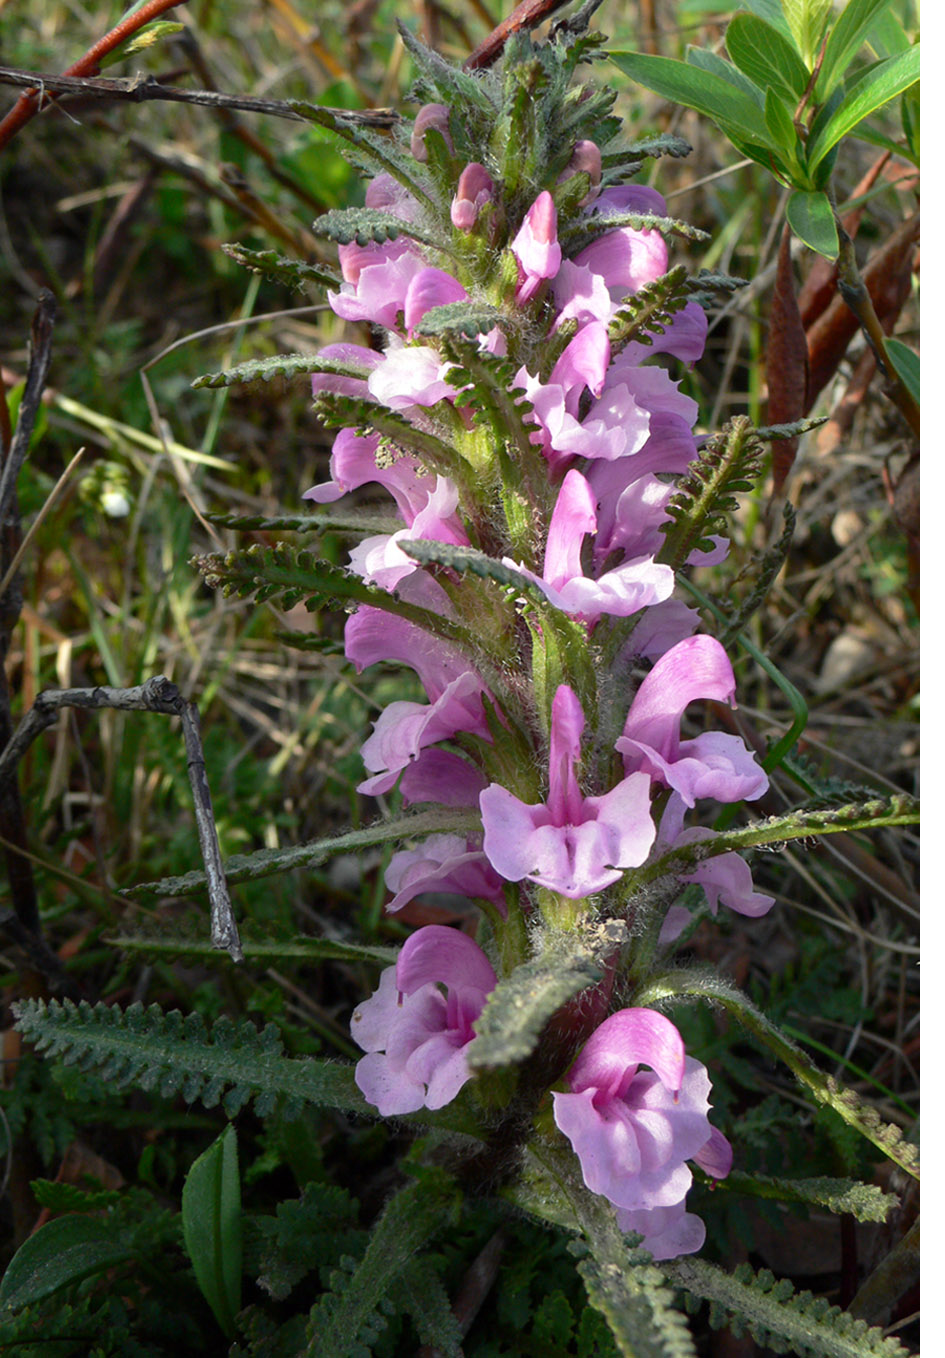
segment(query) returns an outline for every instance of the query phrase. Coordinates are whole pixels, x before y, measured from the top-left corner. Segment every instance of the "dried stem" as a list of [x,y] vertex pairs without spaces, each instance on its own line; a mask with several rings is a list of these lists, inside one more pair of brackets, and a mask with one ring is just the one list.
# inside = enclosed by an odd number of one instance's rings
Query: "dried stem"
[[918,405],[900,377],[888,354],[885,333],[876,312],[872,299],[860,273],[852,240],[843,225],[833,202],[834,213],[839,239],[837,286],[843,300],[856,317],[886,379],[885,388],[888,395],[903,415],[917,440],[920,436],[920,413]]
[[[75,63],[64,73],[66,77],[92,75],[98,71],[101,60],[159,15],[181,4],[187,0],[150,0],[133,14],[127,15],[97,42]],[[12,138],[41,109],[43,92],[50,85],[41,77],[33,80],[32,85],[17,101],[13,108],[0,122],[0,149],[6,146]]]
[[121,689],[104,686],[46,691],[41,692],[0,755],[0,792],[13,775],[19,760],[38,735],[55,722],[58,712],[65,708],[99,709],[104,708],[127,711],[152,711],[181,718],[200,846],[206,874],[211,908],[211,942],[214,947],[227,950],[234,961],[242,960],[242,950],[225,877],[200,739],[198,714],[195,704],[186,701],[176,686],[160,674],[137,686]]
[[0,84],[37,87],[59,94],[71,94],[111,101],[141,103],[153,101],[166,101],[202,106],[218,111],[226,109],[249,113],[255,112],[302,122],[311,121],[302,110],[324,111],[340,122],[383,129],[401,122],[400,115],[388,108],[356,112],[338,108],[322,110],[303,101],[273,100],[210,90],[192,90],[162,84],[151,75],[141,74],[126,78],[96,78],[68,73],[60,76],[39,74],[16,68],[0,66]]

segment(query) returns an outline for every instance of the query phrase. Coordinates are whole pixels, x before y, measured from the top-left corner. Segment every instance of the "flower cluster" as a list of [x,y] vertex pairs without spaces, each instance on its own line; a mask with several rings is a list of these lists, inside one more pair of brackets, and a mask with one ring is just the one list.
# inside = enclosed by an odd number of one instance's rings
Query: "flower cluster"
[[[627,302],[667,275],[666,203],[654,189],[608,183],[598,144],[578,138],[552,180],[515,209],[495,155],[471,158],[464,127],[445,103],[422,107],[409,142],[423,194],[385,173],[368,183],[366,207],[403,230],[340,244],[341,284],[328,300],[339,318],[371,327],[381,346],[338,343],[323,349],[312,386],[319,407],[339,424],[327,480],[306,495],[322,505],[373,482],[390,494],[403,527],[365,539],[351,553],[351,569],[376,591],[346,622],[345,654],[358,670],[392,659],[413,668],[428,700],[390,703],[363,746],[366,795],[397,790],[405,804],[433,804],[467,812],[469,833],[440,833],[394,855],[385,877],[395,912],[426,891],[448,892],[474,899],[491,925],[490,956],[464,932],[436,924],[416,930],[352,1020],[352,1034],[365,1053],[355,1072],[360,1091],[384,1116],[443,1108],[472,1079],[467,1054],[489,995],[545,934],[595,918],[633,916],[632,872],[712,832],[684,819],[700,802],[731,803],[762,797],[768,778],[739,737],[715,730],[682,734],[694,703],[735,701],[734,671],[722,645],[699,628],[699,614],[675,596],[676,572],[660,556],[675,480],[697,458],[696,406],[653,354],[691,365],[702,354],[707,324],[701,305],[681,297],[651,329],[627,330]],[[550,1101],[554,1123],[575,1151],[586,1186],[614,1204],[622,1230],[639,1231],[656,1259],[699,1249],[705,1228],[684,1209],[693,1161],[717,1178],[729,1173],[732,1149],[708,1121],[710,1080],[669,1019],[647,1007],[617,1008],[592,1031],[563,1042]],[[754,890],[747,864],[732,852],[702,858],[680,880],[702,885],[710,905],[758,916],[774,902]],[[721,561],[729,544],[718,537],[688,552],[690,567]],[[656,924],[664,947],[683,929],[689,912],[674,906]],[[440,545],[428,567],[409,548],[420,542]],[[462,551],[489,569],[463,573]]]

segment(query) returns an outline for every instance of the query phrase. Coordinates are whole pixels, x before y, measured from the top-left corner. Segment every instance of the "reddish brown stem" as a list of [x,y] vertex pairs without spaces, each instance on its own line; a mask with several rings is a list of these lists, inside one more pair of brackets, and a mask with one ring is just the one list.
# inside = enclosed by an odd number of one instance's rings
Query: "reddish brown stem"
[[[163,13],[181,4],[188,0],[149,0],[137,12],[125,18],[101,38],[75,63],[62,74],[69,76],[97,75],[101,60],[147,24]],[[0,151],[4,148],[18,131],[40,110],[39,99],[41,91],[37,88],[32,88],[24,93],[0,123]]]

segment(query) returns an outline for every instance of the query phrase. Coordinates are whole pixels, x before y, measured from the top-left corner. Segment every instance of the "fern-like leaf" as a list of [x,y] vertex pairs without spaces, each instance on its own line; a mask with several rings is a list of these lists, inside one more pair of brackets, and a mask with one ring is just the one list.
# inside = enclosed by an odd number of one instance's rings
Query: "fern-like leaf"
[[620,920],[607,920],[593,929],[587,928],[580,938],[568,933],[566,945],[551,946],[539,957],[519,966],[493,989],[481,1014],[474,1025],[477,1036],[467,1049],[467,1061],[470,1068],[480,1070],[509,1065],[526,1059],[535,1048],[547,1022],[568,1000],[599,981],[604,974],[607,962],[629,937],[626,925]]
[[401,236],[406,236],[423,244],[442,249],[444,244],[436,237],[421,227],[387,211],[366,207],[332,209],[316,219],[312,228],[315,235],[325,237],[344,245],[354,242],[362,246],[372,243],[382,244]]
[[309,354],[280,354],[247,361],[231,369],[199,376],[191,381],[191,386],[196,389],[229,387],[235,385],[266,384],[276,377],[290,379],[302,374],[325,373],[366,380],[369,371],[360,366],[324,358],[317,353]]
[[895,1194],[887,1193],[875,1185],[862,1183],[855,1180],[824,1177],[789,1180],[733,1171],[724,1181],[712,1182],[721,1190],[785,1202],[793,1202],[822,1207],[834,1213],[851,1215],[860,1222],[883,1222],[900,1201]]
[[457,1201],[455,1186],[445,1173],[426,1170],[421,1181],[411,1183],[392,1198],[376,1224],[362,1260],[339,1269],[332,1276],[332,1289],[314,1306],[308,1325],[308,1345],[304,1352],[312,1358],[334,1355],[372,1354],[375,1341],[388,1323],[381,1306],[396,1280],[400,1279],[417,1252],[448,1225],[456,1213]]
[[238,1025],[225,1018],[218,1019],[208,1033],[200,1016],[134,1004],[126,1010],[100,1003],[93,1007],[87,1003],[26,1001],[15,1007],[19,1030],[45,1054],[86,1070],[94,1070],[117,1089],[132,1086],[155,1092],[166,1098],[181,1095],[190,1103],[200,1100],[207,1108],[222,1102],[230,1117],[253,1098],[260,1117],[270,1112],[281,1097],[297,1108],[300,1100],[362,1113],[371,1111],[354,1085],[352,1068],[285,1057],[278,1029],[272,1024],[259,1031],[249,1022]]
[[[224,872],[229,884],[256,880],[293,869],[315,867],[340,853],[354,852],[367,847],[430,834],[448,833],[469,834],[481,831],[481,820],[476,812],[462,808],[437,808],[410,814],[366,828],[281,849],[265,849],[242,855],[235,855],[224,861]],[[201,869],[180,875],[123,888],[121,894],[134,898],[139,894],[166,896],[188,896],[206,886],[206,872]]]
[[718,434],[709,440],[678,482],[675,493],[666,508],[671,521],[664,528],[666,540],[656,559],[679,570],[694,549],[710,549],[713,545],[709,535],[726,528],[726,516],[738,509],[735,493],[749,490],[761,471],[763,447],[747,418],[739,416],[729,421]]
[[286,257],[273,250],[252,250],[240,244],[225,243],[220,247],[223,253],[251,271],[294,289],[299,290],[311,283],[334,289],[339,287],[342,280],[336,272],[324,266]]
[[286,610],[301,602],[312,612],[318,607],[341,608],[363,603],[400,616],[429,632],[453,643],[473,657],[479,652],[476,640],[463,625],[401,599],[395,594],[369,584],[353,573],[318,558],[312,553],[284,542],[270,546],[255,543],[243,551],[195,558],[193,563],[211,588],[219,588],[226,595],[263,601],[278,598]]
[[739,1266],[732,1275],[704,1260],[686,1257],[662,1265],[667,1277],[694,1297],[712,1302],[710,1318],[717,1327],[733,1316],[743,1322],[757,1342],[779,1352],[811,1358],[906,1358],[907,1351],[894,1336],[885,1336],[881,1329],[873,1327],[808,1292],[796,1293],[788,1279],[777,1280],[767,1269],[756,1273],[747,1264]]

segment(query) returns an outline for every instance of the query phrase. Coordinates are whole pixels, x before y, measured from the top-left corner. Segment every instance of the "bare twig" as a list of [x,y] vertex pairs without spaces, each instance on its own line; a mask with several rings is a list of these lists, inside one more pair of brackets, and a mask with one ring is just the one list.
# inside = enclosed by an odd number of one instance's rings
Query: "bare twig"
[[311,121],[306,111],[329,113],[337,122],[378,128],[390,128],[401,121],[401,115],[390,109],[351,111],[341,108],[324,108],[301,101],[282,101],[208,90],[192,90],[162,84],[151,75],[141,74],[127,78],[97,78],[72,75],[48,75],[0,66],[0,84],[35,87],[41,86],[50,93],[80,95],[86,98],[138,103],[164,101],[192,104],[218,110],[228,109],[249,113],[254,112],[304,122]]
[[[4,578],[4,588],[0,598],[0,741],[6,743],[11,737],[13,726],[6,670],[6,659],[13,630],[19,618],[22,602],[16,567],[21,545],[21,532],[17,485],[19,473],[27,454],[50,367],[52,336],[56,305],[52,294],[44,289],[40,294],[31,329],[30,357],[15,431],[3,449],[3,464],[0,473],[0,571]],[[26,826],[18,783],[12,778],[0,790],[0,833],[9,846],[4,851],[13,907],[16,917],[23,929],[40,939],[41,927],[34,875],[30,861],[26,855]]]
[[[143,27],[164,12],[187,0],[148,0],[132,14],[127,14],[64,73],[66,77],[91,75],[98,71],[102,59],[118,48]],[[42,97],[51,86],[41,77],[29,82],[29,88],[0,123],[0,149],[6,146],[12,138],[42,107]]]
[[128,688],[98,687],[41,691],[0,756],[0,790],[13,775],[19,760],[38,735],[55,722],[58,712],[64,708],[100,709],[105,708],[127,711],[152,711],[181,718],[200,847],[206,873],[211,909],[211,942],[214,947],[226,950],[236,962],[243,958],[238,931],[225,877],[200,739],[197,706],[185,700],[178,688],[163,675],[158,675],[137,686]]

